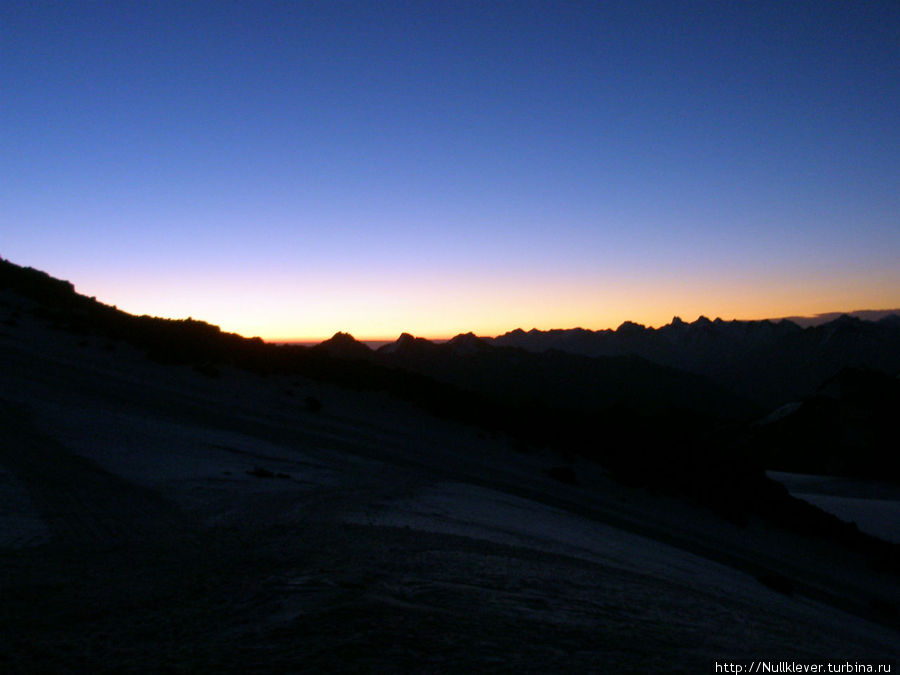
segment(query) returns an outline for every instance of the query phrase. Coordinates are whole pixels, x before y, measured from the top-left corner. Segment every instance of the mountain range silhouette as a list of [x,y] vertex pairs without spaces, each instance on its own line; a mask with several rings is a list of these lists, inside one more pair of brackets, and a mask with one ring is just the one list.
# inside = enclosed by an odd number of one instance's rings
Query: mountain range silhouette
[[[135,316],[76,293],[73,284],[0,259],[0,288],[39,302],[36,311],[52,325],[80,334],[124,341],[142,349],[156,362],[188,365],[212,377],[225,365],[261,373],[292,373],[355,388],[385,391],[412,401],[434,413],[508,433],[527,445],[559,447],[628,470],[646,461],[672,467],[694,453],[703,458],[717,453],[754,466],[820,472],[831,470],[900,479],[896,456],[886,446],[892,412],[882,402],[893,398],[856,395],[850,402],[822,396],[832,383],[855,378],[857,390],[897,391],[900,368],[900,316],[894,313],[872,321],[846,315],[806,329],[788,320],[726,321],[701,317],[691,324],[677,318],[657,330],[626,321],[615,330],[515,330],[492,339],[464,333],[442,343],[405,334],[375,350],[341,331],[315,347],[271,344],[225,332],[207,322]],[[825,414],[836,407],[846,414]]]
[[[558,329],[545,331],[517,329],[494,338],[480,338],[471,333],[461,334],[442,344],[404,334],[396,341],[373,350],[342,332],[318,346],[329,354],[407,368],[457,383],[477,377],[476,373],[461,375],[452,373],[452,362],[461,365],[471,358],[471,369],[488,369],[487,356],[538,373],[540,363],[551,363],[562,373],[567,367],[590,370],[600,362],[580,360],[576,356],[601,359],[609,375],[629,362],[633,378],[657,377],[655,386],[662,388],[673,375],[672,370],[653,370],[651,364],[699,376],[679,383],[687,390],[717,392],[723,406],[739,410],[738,398],[747,404],[770,409],[813,393],[819,385],[845,368],[869,369],[890,373],[900,372],[900,312],[867,312],[881,317],[873,321],[845,314],[824,323],[804,328],[789,320],[726,321],[702,317],[690,324],[676,317],[667,325],[653,329],[628,321],[614,330]],[[566,375],[570,383],[583,378],[576,371]],[[517,348],[536,356],[528,356],[509,350]],[[490,379],[483,371],[481,379]]]
[[[515,331],[491,340],[465,332],[442,344],[405,334],[375,351],[343,332],[313,347],[271,344],[227,332],[203,321],[134,316],[76,292],[72,283],[0,259],[0,298],[11,311],[0,330],[7,337],[17,331],[17,316],[28,313],[51,329],[105,341],[109,350],[122,343],[144,351],[150,360],[166,366],[189,366],[200,377],[217,378],[225,367],[278,378],[299,377],[348,389],[378,392],[404,399],[434,415],[507,437],[524,452],[539,451],[596,463],[618,481],[687,500],[741,525],[756,517],[788,529],[831,538],[865,554],[882,569],[900,568],[898,548],[861,532],[854,526],[790,496],[785,487],[765,476],[769,468],[900,481],[900,468],[894,442],[894,417],[900,397],[900,318],[891,315],[873,322],[847,316],[807,329],[787,321],[712,321],[703,317],[690,324],[677,319],[657,330],[626,322],[616,330]],[[550,474],[565,484],[577,484],[577,475],[563,465]],[[303,408],[306,415],[321,410],[321,402],[309,396]]]

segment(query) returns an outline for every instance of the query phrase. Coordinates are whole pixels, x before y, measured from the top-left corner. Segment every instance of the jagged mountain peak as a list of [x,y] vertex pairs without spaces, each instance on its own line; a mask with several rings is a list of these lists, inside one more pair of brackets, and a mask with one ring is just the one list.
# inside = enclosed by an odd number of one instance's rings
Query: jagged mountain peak
[[492,347],[486,340],[477,336],[471,332],[460,334],[451,339],[447,344],[457,353],[472,353],[486,350]]
[[324,351],[330,355],[342,358],[368,358],[372,356],[372,351],[368,346],[354,338],[351,334],[338,331],[332,337],[316,346],[315,348]]
[[332,337],[322,343],[349,344],[362,344],[354,338],[353,334],[337,331]]
[[425,338],[416,337],[409,333],[403,332],[395,342],[384,345],[377,350],[377,353],[383,355],[396,354],[424,348],[433,347],[435,344]]

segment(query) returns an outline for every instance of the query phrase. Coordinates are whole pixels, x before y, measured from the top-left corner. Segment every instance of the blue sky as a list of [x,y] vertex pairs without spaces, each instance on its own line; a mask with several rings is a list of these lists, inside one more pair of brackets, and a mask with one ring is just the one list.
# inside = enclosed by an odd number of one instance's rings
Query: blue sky
[[674,315],[746,318],[900,306],[900,6],[895,2],[557,2],[196,2],[12,2],[0,6],[0,256],[71,280],[79,290],[136,313],[203,318],[235,331],[271,338],[320,338],[342,329],[366,338],[393,337],[403,330],[436,338],[470,330],[490,335],[517,327],[609,327],[628,319],[659,325]]

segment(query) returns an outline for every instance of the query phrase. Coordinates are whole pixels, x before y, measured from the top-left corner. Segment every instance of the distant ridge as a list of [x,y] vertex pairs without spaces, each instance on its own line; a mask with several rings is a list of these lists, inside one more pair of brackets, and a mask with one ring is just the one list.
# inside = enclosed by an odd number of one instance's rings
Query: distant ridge
[[348,386],[394,392],[428,407],[469,419],[498,418],[522,405],[550,410],[569,408],[584,412],[618,407],[642,414],[665,410],[735,418],[754,412],[750,404],[700,376],[659,365],[634,356],[594,358],[560,352],[547,356],[512,347],[500,347],[469,332],[442,344],[404,333],[397,341],[374,351],[348,333],[339,332],[315,347],[280,346],[222,331],[218,326],[191,319],[177,320],[132,315],[77,293],[70,282],[58,280],[45,273],[0,259],[0,293],[8,291],[39,302],[41,315],[53,325],[81,335],[101,335],[106,339],[123,340],[144,351],[155,361],[168,364],[189,364],[199,371],[215,375],[219,366],[232,366],[260,373],[291,373],[335,382]]
[[[494,338],[479,337],[470,332],[439,342],[403,333],[397,340],[374,349],[342,332],[315,347],[335,357],[367,361],[418,372],[460,386],[480,382],[479,389],[493,377],[505,384],[509,378],[526,379],[524,375],[513,375],[513,364],[538,371],[551,360],[561,372],[570,372],[572,391],[594,364],[577,367],[563,355],[604,359],[632,357],[701,377],[730,395],[770,409],[811,394],[821,384],[845,368],[866,368],[894,375],[900,374],[900,310],[861,310],[851,314],[819,315],[814,325],[802,326],[788,318],[761,320],[712,320],[702,315],[691,324],[676,316],[670,323],[656,329],[626,320],[616,330],[560,329],[526,331],[520,328]],[[497,348],[511,348],[546,357],[538,361],[522,355],[516,357]],[[508,364],[502,376],[495,370],[502,361]],[[695,393],[700,384],[683,385]],[[633,372],[638,380],[652,375]],[[607,360],[605,369],[620,367]],[[541,392],[531,391],[531,395],[541,397]]]
[[[677,317],[659,329],[625,321],[615,330],[515,330],[495,338],[480,338],[469,332],[445,342],[430,341],[404,333],[398,340],[374,350],[343,332],[313,348],[279,347],[225,332],[203,321],[159,319],[133,316],[76,293],[72,284],[0,259],[0,286],[40,301],[51,320],[83,333],[97,332],[145,348],[152,358],[166,362],[192,363],[204,368],[211,363],[228,363],[255,370],[290,370],[374,382],[381,388],[400,369],[461,389],[501,397],[497,400],[584,407],[624,405],[640,409],[675,406],[719,414],[753,407],[770,409],[806,396],[845,368],[865,368],[896,376],[900,371],[900,314],[884,310],[857,311],[866,319],[848,315],[805,328],[790,320],[730,321],[700,317],[690,324]],[[325,359],[363,362],[371,368],[352,371],[331,366]],[[417,386],[424,391],[433,385],[409,380],[402,385],[408,397]]]
[[845,315],[869,321],[877,321],[892,315],[900,316],[900,308],[896,309],[880,310],[859,310],[847,312],[835,312],[823,313],[810,316],[792,316],[783,318],[803,327],[808,327],[820,325],[837,319]]
[[323,351],[332,356],[345,359],[367,359],[371,357],[372,351],[368,346],[363,343],[358,341],[349,333],[338,332],[328,340],[322,342],[311,349]]
[[701,317],[689,324],[677,317],[661,328],[650,328],[627,321],[615,330],[590,331],[581,328],[543,331],[518,329],[489,340],[494,345],[513,346],[536,352],[556,350],[593,357],[635,355],[653,362],[705,376],[735,393],[749,398],[766,407],[773,407],[806,395],[845,367],[868,368],[896,375],[900,370],[900,311],[863,311],[864,316],[879,316],[877,321],[843,314],[832,320],[805,328],[790,320],[726,321]]

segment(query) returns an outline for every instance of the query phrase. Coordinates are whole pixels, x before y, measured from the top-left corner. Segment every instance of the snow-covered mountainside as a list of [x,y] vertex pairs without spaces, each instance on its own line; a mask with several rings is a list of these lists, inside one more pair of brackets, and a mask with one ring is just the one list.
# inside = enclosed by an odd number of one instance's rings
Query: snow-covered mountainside
[[[121,340],[63,330],[33,301],[4,290],[0,295],[0,643],[3,671],[430,672],[699,672],[714,662],[741,659],[886,659],[896,657],[900,580],[832,542],[776,529],[754,518],[741,525],[672,498],[616,483],[597,465],[540,452],[519,453],[503,436],[436,417],[383,392],[350,390],[291,374],[254,374],[228,366],[166,365]],[[564,482],[563,463],[578,480]]]

